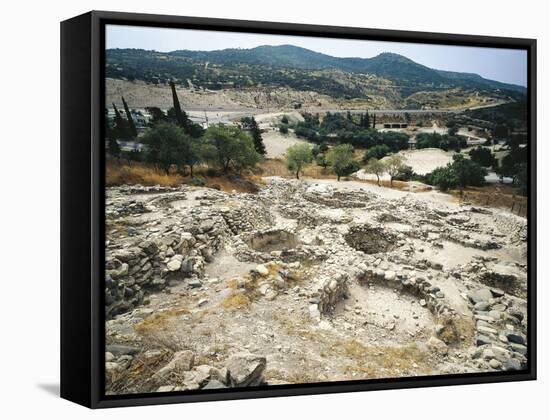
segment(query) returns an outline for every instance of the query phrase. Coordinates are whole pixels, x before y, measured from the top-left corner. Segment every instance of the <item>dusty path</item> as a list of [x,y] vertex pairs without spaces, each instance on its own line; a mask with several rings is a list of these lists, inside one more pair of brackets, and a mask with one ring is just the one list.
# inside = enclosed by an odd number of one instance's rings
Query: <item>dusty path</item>
[[328,185],[337,189],[343,190],[374,193],[385,199],[396,199],[405,197],[441,204],[448,205],[452,207],[457,207],[458,203],[454,200],[452,195],[433,190],[425,192],[417,192],[413,193],[391,188],[379,187],[377,185],[358,181],[338,181],[334,179],[304,179],[305,183],[322,186]]

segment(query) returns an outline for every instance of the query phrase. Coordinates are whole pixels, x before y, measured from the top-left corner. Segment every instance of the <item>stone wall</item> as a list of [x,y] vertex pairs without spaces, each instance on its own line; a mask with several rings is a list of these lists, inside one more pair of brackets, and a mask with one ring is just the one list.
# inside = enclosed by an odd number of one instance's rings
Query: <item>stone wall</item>
[[521,217],[509,214],[498,213],[494,215],[494,224],[502,234],[511,237],[511,242],[527,242],[528,229],[527,222],[526,218]]
[[[133,235],[119,239],[112,234],[106,244],[105,293],[106,319],[110,319],[119,314],[130,310],[143,302],[147,293],[162,290],[172,281],[181,281],[188,278],[191,285],[202,277],[205,264],[211,261],[214,253],[220,249],[230,232],[224,218],[218,212],[205,209],[195,213],[193,208],[187,216],[180,221],[163,228],[141,228],[134,223],[132,227]],[[161,202],[148,202],[148,211],[159,209],[154,206],[167,206],[166,199]],[[171,199],[178,199],[175,194]],[[139,208],[145,207],[139,204]]]

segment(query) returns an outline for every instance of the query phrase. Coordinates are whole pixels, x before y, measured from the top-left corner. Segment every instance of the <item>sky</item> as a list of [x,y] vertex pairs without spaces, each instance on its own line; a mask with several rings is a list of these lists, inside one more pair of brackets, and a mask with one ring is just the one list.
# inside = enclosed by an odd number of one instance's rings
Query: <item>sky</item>
[[337,57],[354,57],[371,58],[383,52],[391,52],[403,55],[416,62],[435,69],[462,72],[476,73],[485,78],[502,82],[527,86],[527,52],[522,50],[503,49],[406,43],[291,36],[207,31],[115,25],[106,25],[106,48],[135,48],[165,52],[184,49],[193,50],[217,50],[229,48],[251,48],[262,45],[281,45],[290,44]]

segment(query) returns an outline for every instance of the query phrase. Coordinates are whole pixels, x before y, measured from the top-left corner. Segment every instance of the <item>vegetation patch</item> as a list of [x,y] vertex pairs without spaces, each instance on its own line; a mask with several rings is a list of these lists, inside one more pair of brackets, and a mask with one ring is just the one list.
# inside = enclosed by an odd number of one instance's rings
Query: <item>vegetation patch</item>
[[168,329],[168,327],[174,318],[186,314],[190,314],[189,310],[185,308],[179,308],[161,312],[152,315],[140,323],[134,326],[135,331],[140,334],[146,334],[152,332],[160,331],[164,331]]
[[246,309],[250,307],[251,301],[249,297],[243,293],[234,293],[227,297],[223,300],[222,305],[226,309],[233,310]]
[[442,327],[438,334],[439,338],[448,345],[456,345],[465,342],[472,342],[475,332],[475,325],[471,319],[460,318],[452,316],[441,316],[437,321]]
[[368,346],[355,339],[352,339],[344,342],[340,348],[341,353],[355,362],[354,364],[346,366],[346,371],[351,374],[356,373],[365,373],[369,378],[386,377],[397,377],[406,375],[411,372],[420,373],[428,373],[430,370],[429,366],[428,355],[420,349],[414,344],[396,347],[390,346]]

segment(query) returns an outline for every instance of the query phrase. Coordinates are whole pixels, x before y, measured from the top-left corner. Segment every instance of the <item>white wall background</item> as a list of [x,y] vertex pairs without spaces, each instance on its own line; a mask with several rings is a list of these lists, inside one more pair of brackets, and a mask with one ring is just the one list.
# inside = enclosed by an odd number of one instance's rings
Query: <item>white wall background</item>
[[[1,189],[0,246],[2,250],[0,268],[0,353],[0,417],[7,419],[30,418],[86,419],[90,418],[131,419],[154,418],[228,419],[343,418],[442,418],[446,419],[527,418],[541,418],[548,404],[549,378],[548,327],[549,307],[548,267],[545,260],[549,250],[547,245],[549,200],[545,194],[550,178],[544,170],[550,156],[548,130],[543,124],[548,116],[550,27],[544,1],[525,0],[521,2],[505,0],[493,1],[465,0],[450,2],[435,0],[399,0],[374,2],[343,0],[325,2],[317,1],[280,0],[268,2],[236,0],[184,1],[166,0],[158,2],[148,0],[56,2],[13,0],[3,4],[0,44],[0,127]],[[538,79],[539,233],[539,315],[539,380],[535,382],[469,386],[269,399],[90,411],[58,398],[59,342],[59,22],[92,9],[350,26],[538,38]]]

